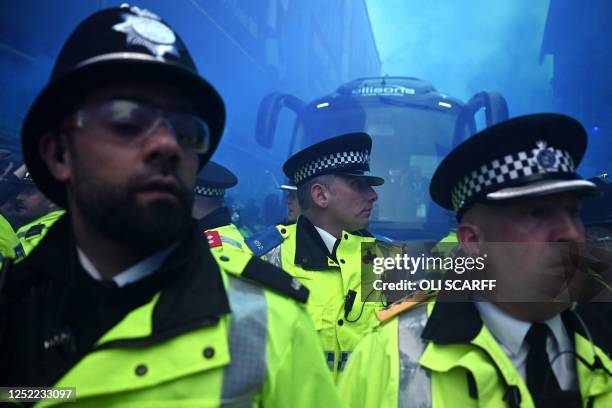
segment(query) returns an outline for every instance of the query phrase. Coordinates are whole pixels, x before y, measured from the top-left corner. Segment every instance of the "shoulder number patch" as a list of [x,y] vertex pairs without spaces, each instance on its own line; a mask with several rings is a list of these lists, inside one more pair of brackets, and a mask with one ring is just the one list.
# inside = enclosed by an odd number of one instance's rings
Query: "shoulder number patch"
[[263,256],[274,248],[281,244],[285,239],[277,229],[276,227],[272,226],[244,240],[246,244],[256,256]]

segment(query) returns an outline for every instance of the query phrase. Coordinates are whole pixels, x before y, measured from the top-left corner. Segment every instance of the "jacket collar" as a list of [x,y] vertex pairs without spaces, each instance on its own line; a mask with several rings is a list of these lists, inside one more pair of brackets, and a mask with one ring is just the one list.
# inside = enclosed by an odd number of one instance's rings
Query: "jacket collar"
[[[161,292],[152,313],[152,328],[151,341],[166,338],[179,332],[216,323],[221,316],[230,312],[229,304],[219,267],[214,259],[206,242],[200,238],[197,226],[194,222],[175,250],[168,256],[162,265],[153,275],[164,275]],[[9,298],[18,298],[24,295],[34,286],[46,280],[54,281],[61,287],[70,287],[75,285],[77,273],[85,273],[79,265],[68,215],[62,218],[52,226],[44,240],[39,245],[22,263],[16,266],[19,270],[9,271],[5,293]]]
[[167,258],[161,268],[172,274],[175,278],[168,280],[166,287],[162,289],[160,296],[153,313],[153,333],[160,332],[166,332],[175,329],[201,326],[216,323],[221,315],[230,313],[229,301],[224,286],[220,269],[214,258],[206,241],[201,239],[197,226],[193,223],[191,230],[179,244],[178,248]]
[[422,333],[422,338],[432,341],[437,344],[469,343],[478,335],[482,328],[483,323],[475,306],[472,302],[446,302],[442,301],[435,303],[433,310]]
[[306,216],[302,215],[298,219],[296,227],[296,244],[294,264],[299,265],[304,269],[309,270],[317,270],[330,269],[328,259],[333,259],[321,237],[313,224]]
[[201,231],[204,231],[228,225],[232,223],[230,213],[228,208],[224,206],[214,210],[209,214],[198,221],[198,225]]
[[[342,240],[338,239],[335,244],[333,252],[330,254],[321,236],[312,223],[306,216],[302,215],[298,218],[296,225],[296,244],[294,264],[299,265],[306,270],[320,270],[338,268],[336,256],[336,251]],[[367,230],[363,229],[349,234],[361,237],[373,237]]]
[[[469,343],[473,341],[482,330],[483,322],[477,309],[473,302],[446,302],[443,301],[435,303],[433,310],[422,333],[422,338],[433,342],[437,344],[448,344]],[[576,333],[585,338],[589,338],[591,334],[587,333],[587,329],[578,316],[580,313],[569,309],[561,313],[561,318],[566,329],[570,339],[574,339]],[[589,324],[589,330],[597,332],[598,328]],[[593,335],[594,339],[597,340],[597,336]]]

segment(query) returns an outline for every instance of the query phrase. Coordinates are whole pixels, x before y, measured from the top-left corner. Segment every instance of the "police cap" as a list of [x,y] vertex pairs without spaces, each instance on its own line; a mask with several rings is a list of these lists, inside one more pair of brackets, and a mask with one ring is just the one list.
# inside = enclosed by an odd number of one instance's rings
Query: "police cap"
[[587,135],[581,124],[568,116],[557,114],[534,114],[514,118],[494,125],[474,135],[455,148],[440,164],[433,175],[430,186],[430,193],[433,200],[442,207],[457,212],[458,219],[474,203],[497,203],[515,199],[552,194],[569,191],[596,192],[596,187],[591,181],[585,180],[576,173],[576,169],[583,157],[587,143]]
[[194,192],[198,195],[206,197],[223,197],[226,189],[230,188],[236,185],[238,181],[236,176],[229,170],[223,166],[213,161],[209,161],[200,172],[197,178]]
[[287,177],[298,187],[314,177],[329,174],[356,176],[366,178],[370,185],[376,186],[384,184],[384,179],[370,174],[369,162],[372,143],[370,136],[365,133],[350,133],[325,140],[304,149],[288,159],[283,166],[283,170]]

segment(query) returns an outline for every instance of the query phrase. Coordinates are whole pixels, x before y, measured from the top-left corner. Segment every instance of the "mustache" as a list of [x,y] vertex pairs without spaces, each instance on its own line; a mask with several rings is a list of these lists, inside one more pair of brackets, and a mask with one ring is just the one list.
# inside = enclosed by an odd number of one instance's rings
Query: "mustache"
[[152,189],[155,189],[169,192],[179,197],[180,201],[190,207],[192,203],[194,194],[192,187],[188,186],[186,182],[180,178],[177,174],[165,174],[161,172],[152,172],[141,173],[133,176],[128,180],[126,187],[129,194],[133,194],[140,191]]

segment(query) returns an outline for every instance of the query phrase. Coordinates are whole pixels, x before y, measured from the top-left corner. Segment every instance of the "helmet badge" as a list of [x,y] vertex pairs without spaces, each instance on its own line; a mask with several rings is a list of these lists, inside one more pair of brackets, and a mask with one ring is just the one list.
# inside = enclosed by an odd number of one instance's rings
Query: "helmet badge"
[[113,26],[113,30],[125,33],[126,37],[127,43],[133,45],[140,45],[145,47],[157,58],[163,60],[164,54],[169,53],[178,57],[179,53],[175,45],[176,37],[173,31],[161,21],[159,17],[147,10],[141,9],[137,7],[130,7],[129,9],[133,14],[126,13],[122,15],[124,21]]

